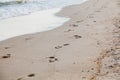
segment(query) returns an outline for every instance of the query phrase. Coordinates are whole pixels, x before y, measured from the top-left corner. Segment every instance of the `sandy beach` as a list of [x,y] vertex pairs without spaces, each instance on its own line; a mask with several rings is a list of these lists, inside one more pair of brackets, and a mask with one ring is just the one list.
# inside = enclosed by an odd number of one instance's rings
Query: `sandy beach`
[[59,13],[55,15],[70,17],[71,19],[60,27],[57,28],[52,30],[38,33],[25,35],[16,37],[6,40],[0,42],[0,80],[120,80],[120,0],[90,0],[82,4],[70,6],[63,8],[63,10]]

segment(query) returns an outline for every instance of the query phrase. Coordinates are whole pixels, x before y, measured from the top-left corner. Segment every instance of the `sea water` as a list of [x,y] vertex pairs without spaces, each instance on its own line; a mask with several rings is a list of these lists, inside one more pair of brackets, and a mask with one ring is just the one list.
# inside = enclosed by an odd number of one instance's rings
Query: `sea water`
[[19,3],[15,1],[17,0],[0,0],[0,41],[4,40],[17,36],[27,34],[38,32],[40,32],[50,30],[60,26],[61,25],[65,22],[69,20],[71,18],[61,17],[55,16],[55,13],[59,12],[63,7],[75,4],[79,4],[85,2],[86,0],[54,0],[30,0],[29,2],[25,3]]

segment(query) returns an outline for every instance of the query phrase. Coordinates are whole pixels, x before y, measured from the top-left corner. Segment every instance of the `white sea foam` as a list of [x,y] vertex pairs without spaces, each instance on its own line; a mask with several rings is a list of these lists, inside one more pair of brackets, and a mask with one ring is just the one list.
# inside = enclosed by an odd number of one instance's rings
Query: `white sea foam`
[[30,2],[26,3],[16,3],[17,0],[0,0],[1,4],[0,2],[0,19],[5,19],[6,18],[13,17],[17,16],[24,15],[34,12],[44,10],[55,8],[61,8],[69,5],[82,3],[83,2],[87,0],[31,0]]
[[63,25],[61,24],[69,20],[69,18],[58,17],[54,15],[54,14],[62,9],[58,8],[54,8],[56,9],[51,9],[43,11],[33,13],[29,15],[17,17],[7,19],[0,21],[0,40],[3,40],[13,37],[20,35],[32,33],[45,31],[53,29],[61,25]]
[[[74,1],[74,3],[79,3],[76,1],[80,1],[82,2],[86,0],[60,0],[62,1],[51,0],[42,0],[40,1],[38,0],[38,2],[32,2],[23,4],[5,5],[6,6],[2,5],[0,8],[0,20],[1,18],[0,23],[0,41],[4,40],[17,36],[27,34],[39,32],[50,30],[60,26],[61,25],[65,22],[69,20],[69,18],[55,16],[54,14],[58,12],[62,9],[62,7],[73,4],[73,2]],[[23,16],[19,16],[21,15],[23,15]],[[30,13],[33,12],[35,13]],[[22,14],[27,14],[25,15]],[[9,19],[4,19],[7,18]],[[3,0],[0,0],[1,1]],[[18,17],[15,17],[16,16]]]

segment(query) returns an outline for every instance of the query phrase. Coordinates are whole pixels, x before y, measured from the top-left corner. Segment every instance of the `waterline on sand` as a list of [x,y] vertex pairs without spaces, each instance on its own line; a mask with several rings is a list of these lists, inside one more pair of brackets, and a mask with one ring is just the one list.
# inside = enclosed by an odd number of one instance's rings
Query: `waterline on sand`
[[37,12],[33,13],[32,13],[29,15],[22,16],[18,17],[11,18],[3,20],[0,21],[0,41],[10,38],[21,35],[28,34],[32,33],[41,32],[53,29],[61,25],[65,22],[69,20],[69,18],[55,16],[54,14],[60,11],[62,9],[60,8],[54,8],[56,9],[51,9]]
[[[26,34],[30,34],[40,32],[51,30],[60,26],[64,23],[70,19],[70,18],[56,16],[55,14],[59,12],[63,7],[74,4],[79,4],[84,2],[88,0],[78,0],[72,1],[74,0],[65,1],[63,0],[59,1],[53,0],[51,4],[51,1],[47,0],[43,0],[43,1],[41,0],[33,1],[29,3],[21,4],[14,4],[16,3],[15,0],[12,1],[14,2],[8,2],[6,6],[5,4],[3,7],[3,2],[0,9],[1,14],[0,12],[0,41],[8,39],[14,37]],[[0,0],[0,1],[4,1],[5,0]],[[12,3],[13,5],[10,4]],[[7,0],[9,1],[11,0]]]

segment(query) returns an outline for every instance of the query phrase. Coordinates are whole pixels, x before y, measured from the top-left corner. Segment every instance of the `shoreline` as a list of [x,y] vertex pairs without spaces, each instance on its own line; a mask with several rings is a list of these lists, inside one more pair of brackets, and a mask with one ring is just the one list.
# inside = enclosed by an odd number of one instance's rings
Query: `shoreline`
[[3,26],[0,29],[0,41],[2,41],[16,37],[21,36],[32,34],[33,34],[37,33],[51,30],[60,26],[64,23],[69,20],[69,18],[56,16],[55,13],[59,12],[62,9],[60,8],[53,8],[55,9],[50,9],[42,11],[37,11],[39,12],[32,13],[29,15],[25,15],[11,18],[3,20],[0,21],[0,26]]
[[0,13],[1,17],[0,15],[0,20],[7,19],[8,18],[20,16],[25,15],[27,15],[34,12],[45,10],[55,8],[61,8],[74,4],[79,4],[85,1],[86,0],[80,0],[82,1],[77,0],[71,1],[73,0],[69,0],[69,2],[61,0],[62,1],[58,1],[58,2],[53,0],[53,1],[46,0],[42,1],[29,1],[26,3],[20,3],[14,0],[12,1],[8,0],[8,2],[4,1],[6,2],[1,2],[0,5],[1,6],[0,9],[1,15]]
[[91,0],[82,4],[66,7],[59,13],[55,14],[57,15],[64,16],[69,16],[71,19],[60,27],[56,28],[56,29],[44,32],[40,32],[40,33],[21,36],[0,42],[0,70],[1,68],[0,75],[1,73],[0,78],[3,80],[40,80],[38,79],[45,80],[59,80],[57,79],[66,80],[114,80],[119,79],[120,66],[119,41],[120,25],[119,20],[120,22],[120,9],[119,11],[120,5],[120,1],[116,0],[110,0],[112,1],[106,0],[103,1],[99,0]]
[[[42,32],[51,30],[61,26],[62,25],[66,22],[69,21],[70,18],[69,17],[57,16],[57,12],[58,13],[64,8],[54,8],[52,9],[44,10],[36,12],[31,13],[28,15],[24,15],[16,17],[8,18],[9,19],[0,20],[0,26],[4,26],[0,28],[0,32],[2,33],[0,33],[2,37],[0,37],[0,41],[2,41],[14,38],[20,36],[22,36],[32,34],[40,33]],[[20,29],[20,26],[24,26],[22,27]],[[84,1],[80,3],[80,4],[84,2]],[[30,26],[30,28],[28,27],[26,26]],[[9,29],[8,31],[5,29]],[[50,17],[49,18],[49,19],[46,18]],[[19,31],[17,30],[18,28],[19,30]],[[73,5],[75,5],[74,3]],[[41,19],[42,17],[42,21]],[[41,15],[43,16],[40,16]],[[42,22],[39,22],[40,21]],[[23,22],[25,23],[22,23]]]

